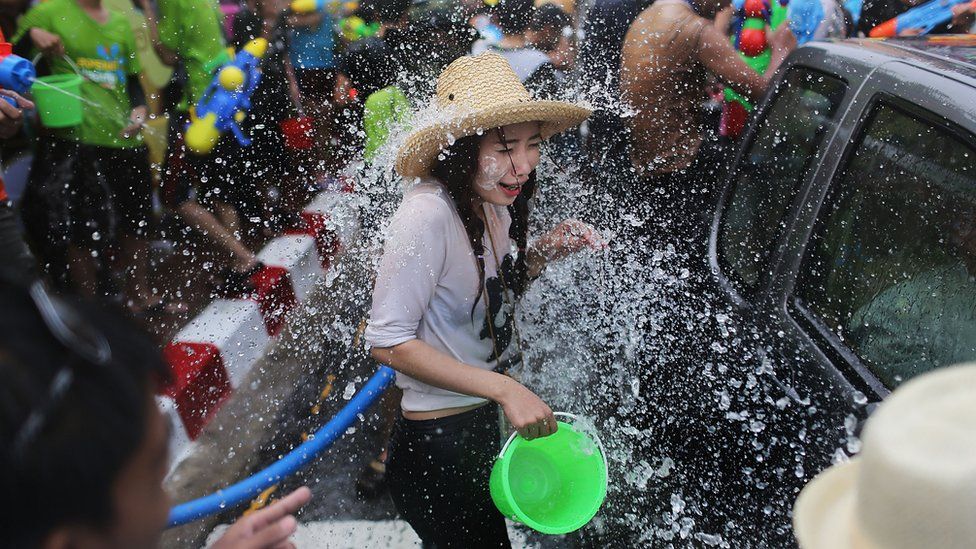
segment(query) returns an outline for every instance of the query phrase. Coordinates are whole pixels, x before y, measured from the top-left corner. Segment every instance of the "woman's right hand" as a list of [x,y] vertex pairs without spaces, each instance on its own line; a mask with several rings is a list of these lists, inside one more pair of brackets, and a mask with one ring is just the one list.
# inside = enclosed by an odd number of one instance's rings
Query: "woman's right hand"
[[529,389],[512,379],[506,377],[506,385],[501,397],[498,401],[509,421],[523,438],[530,440],[536,438],[548,436],[556,432],[557,428],[556,420],[551,408]]

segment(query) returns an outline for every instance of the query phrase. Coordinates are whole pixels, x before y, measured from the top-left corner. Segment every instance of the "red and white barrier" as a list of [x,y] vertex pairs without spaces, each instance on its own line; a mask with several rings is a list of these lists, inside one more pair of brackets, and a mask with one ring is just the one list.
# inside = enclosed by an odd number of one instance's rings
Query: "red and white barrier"
[[156,395],[156,401],[158,406],[172,427],[170,431],[170,458],[172,463],[178,463],[187,454],[191,441],[183,425],[183,421],[178,412],[175,401],[171,397],[163,395]]
[[269,242],[257,257],[266,267],[250,278],[255,291],[238,299],[218,299],[213,302],[179,332],[164,349],[164,357],[172,368],[173,381],[158,399],[161,407],[183,429],[175,429],[171,441],[174,465],[187,455],[189,446],[265,352],[269,344],[284,326],[288,313],[310,296],[316,283],[321,280],[344,244],[348,245],[359,227],[354,208],[350,208],[351,195],[344,192],[322,192],[301,212],[302,224]]
[[316,240],[313,236],[306,234],[295,234],[279,237],[268,243],[258,255],[258,259],[266,265],[279,267],[284,269],[288,272],[294,288],[294,295],[298,302],[304,302],[312,291],[316,282],[324,276],[325,268],[320,257]]

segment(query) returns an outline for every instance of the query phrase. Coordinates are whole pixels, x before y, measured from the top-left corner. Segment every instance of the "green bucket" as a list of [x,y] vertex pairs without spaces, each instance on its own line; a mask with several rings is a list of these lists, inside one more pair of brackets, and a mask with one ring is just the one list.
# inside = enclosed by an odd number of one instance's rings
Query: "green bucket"
[[[597,437],[595,442],[569,424],[559,421],[557,432],[549,436],[530,440],[513,433],[502,449],[492,469],[489,484],[491,496],[496,506],[503,515],[544,534],[563,534],[575,531],[587,524],[597,513],[606,497],[608,484],[608,469],[602,445]],[[566,413],[554,414],[576,420],[576,416]]]
[[75,74],[60,74],[37,78],[31,90],[37,110],[44,126],[51,128],[62,128],[76,126],[82,123],[83,108],[81,93],[82,76]]

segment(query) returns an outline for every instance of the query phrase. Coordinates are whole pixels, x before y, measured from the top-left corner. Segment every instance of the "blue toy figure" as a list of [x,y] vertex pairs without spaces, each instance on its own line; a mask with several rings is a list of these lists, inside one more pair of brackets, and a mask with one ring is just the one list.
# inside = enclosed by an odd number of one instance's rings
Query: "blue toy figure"
[[242,146],[250,146],[250,141],[243,133],[239,125],[243,121],[250,106],[250,99],[260,80],[261,76],[259,65],[268,45],[264,38],[257,38],[247,44],[225,65],[218,71],[191,114],[191,120],[185,135],[185,144],[190,151],[200,155],[207,154],[212,150],[223,133],[230,130]]

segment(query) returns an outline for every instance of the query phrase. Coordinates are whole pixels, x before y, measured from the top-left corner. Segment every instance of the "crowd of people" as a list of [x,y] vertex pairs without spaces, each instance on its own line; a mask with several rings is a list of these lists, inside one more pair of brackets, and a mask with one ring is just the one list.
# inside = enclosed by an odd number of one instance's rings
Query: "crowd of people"
[[[789,25],[769,32],[769,68],[759,73],[744,62],[730,39],[731,5],[724,0],[596,0],[589,5],[523,0],[428,2],[373,0],[340,15],[328,10],[299,14],[278,0],[219,6],[210,0],[139,0],[154,55],[174,72],[160,93],[147,93],[135,33],[128,18],[97,0],[43,0],[6,27],[15,51],[37,61],[39,75],[80,74],[84,117],[79,125],[48,129],[26,115],[35,105],[8,91],[14,102],[0,101],[0,138],[11,139],[28,127],[34,159],[19,204],[23,233],[9,201],[0,206],[0,265],[5,328],[0,333],[3,481],[22,504],[10,536],[24,546],[150,545],[164,523],[165,425],[150,396],[168,376],[156,349],[125,321],[84,304],[69,305],[35,280],[40,275],[57,292],[112,302],[137,319],[172,312],[182,306],[160,284],[155,242],[165,239],[185,248],[191,236],[212,249],[216,262],[200,262],[194,272],[214,270],[215,285],[200,291],[234,296],[248,293],[251,276],[262,267],[254,251],[263,240],[297,221],[296,208],[349,166],[393,158],[397,175],[410,184],[388,226],[364,336],[375,358],[396,368],[401,395],[388,444],[369,482],[388,486],[396,507],[426,544],[510,547],[503,518],[491,502],[483,478],[497,452],[499,411],[527,439],[548,436],[557,428],[552,411],[542,399],[505,372],[522,358],[514,311],[520,296],[549,263],[589,248],[606,246],[597,229],[571,218],[532,240],[528,218],[544,141],[550,154],[580,166],[579,177],[592,178],[648,219],[638,247],[668,241],[698,253],[727,137],[705,108],[717,83],[753,101],[765,93],[777,68],[798,43]],[[209,155],[194,155],[185,145],[185,130],[227,47],[237,50],[258,37],[267,40],[261,79],[243,125],[250,147],[225,134]],[[292,514],[310,497],[304,488],[228,531],[227,546],[279,547],[296,526]],[[824,25],[817,38],[857,36],[867,23],[907,8],[900,0],[872,0],[858,14],[836,0],[821,0],[826,14],[838,13],[845,23]],[[394,128],[410,125],[411,112],[431,99],[446,124],[416,127],[393,155],[380,154]],[[281,124],[299,117],[311,118],[312,148],[288,150]],[[168,119],[163,162],[153,167],[144,139],[155,117]],[[972,5],[965,5],[940,32],[967,30],[972,26]],[[70,484],[78,488],[52,506],[49,496]]]
[[[158,250],[189,248],[193,259],[205,248],[214,259],[197,262],[213,283],[195,292],[238,296],[248,290],[250,277],[261,268],[254,251],[265,238],[296,222],[295,211],[315,191],[357,159],[373,160],[393,125],[405,125],[410,111],[429,97],[436,75],[457,56],[492,51],[501,54],[536,98],[556,98],[591,93],[595,82],[603,95],[620,98],[638,113],[629,119],[601,101],[586,130],[559,137],[550,151],[562,161],[589,158],[587,164],[635,173],[640,181],[625,180],[619,193],[626,200],[650,200],[649,194],[630,192],[630,187],[665,189],[655,199],[679,203],[692,220],[710,195],[703,184],[686,194],[688,174],[717,169],[722,143],[703,108],[711,85],[720,81],[750,98],[758,98],[795,41],[785,26],[770,35],[772,61],[763,75],[743,63],[728,39],[732,8],[724,1],[597,0],[590,5],[522,0],[444,2],[372,1],[357,5],[298,14],[281,0],[253,0],[241,5],[200,0],[139,1],[145,28],[133,29],[129,19],[99,0],[47,0],[4,15],[3,26],[18,54],[37,59],[38,75],[81,74],[82,123],[53,129],[31,121],[25,134],[33,158],[26,183],[15,194],[36,267],[59,289],[116,300],[140,318],[184,310],[179,296],[158,282],[167,261]],[[243,127],[251,147],[225,135],[210,155],[187,154],[183,133],[227,46],[236,50],[258,36],[269,40],[260,84]],[[823,0],[825,14],[839,13],[845,25],[822,25],[817,38],[858,34],[898,10],[897,2],[866,2],[862,17],[837,0]],[[173,72],[163,89],[146,91],[136,34],[148,38],[155,56]],[[311,119],[315,147],[293,152],[284,145],[283,122]],[[969,29],[972,7],[962,3],[951,23],[935,32]],[[166,142],[162,161],[151,165],[147,141]],[[26,144],[23,138],[5,142],[6,153]],[[164,126],[146,123],[161,117],[169,122]]]

